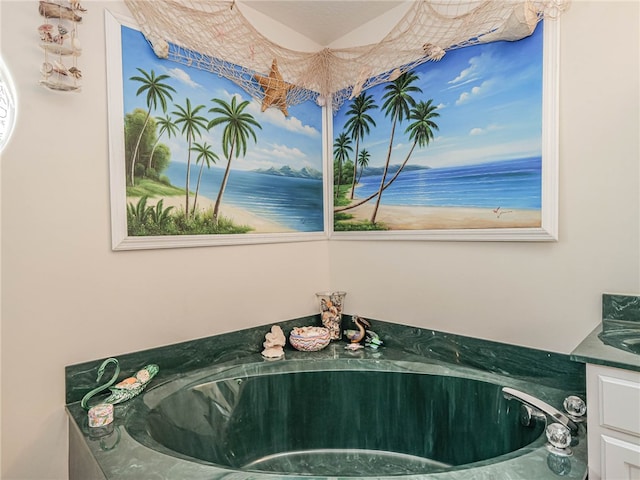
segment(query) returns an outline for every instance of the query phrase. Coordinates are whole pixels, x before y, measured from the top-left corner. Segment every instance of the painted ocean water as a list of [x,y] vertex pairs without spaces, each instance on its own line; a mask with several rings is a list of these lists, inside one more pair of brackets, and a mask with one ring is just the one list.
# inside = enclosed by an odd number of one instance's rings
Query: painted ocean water
[[[380,204],[393,205],[464,207],[492,208],[541,209],[541,157],[528,158],[471,165],[410,171],[403,171],[390,187],[385,190]],[[382,175],[362,176],[356,192],[356,198],[365,198],[378,190]]]
[[[300,232],[320,232],[324,230],[323,209],[323,184],[321,180],[277,176],[245,171],[231,170],[222,202],[242,208],[263,218],[274,221]],[[199,196],[204,196],[215,201],[224,173],[224,168],[213,167],[207,170],[205,166],[200,185]],[[171,162],[164,173],[173,185],[184,188],[186,180],[186,163]],[[191,164],[190,189],[195,192],[200,165]]]

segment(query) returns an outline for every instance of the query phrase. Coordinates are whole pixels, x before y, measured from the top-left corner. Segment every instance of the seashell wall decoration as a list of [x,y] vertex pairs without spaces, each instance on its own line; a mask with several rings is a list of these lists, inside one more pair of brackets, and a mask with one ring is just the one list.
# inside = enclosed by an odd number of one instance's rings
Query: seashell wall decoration
[[39,13],[45,20],[38,27],[40,46],[43,50],[44,54],[43,62],[40,67],[40,84],[49,89],[57,91],[80,91],[81,87],[80,81],[82,77],[82,73],[78,66],[77,61],[82,52],[82,48],[78,35],[78,24],[82,22],[82,14],[87,10],[77,1],[63,1],[57,2],[39,1]]

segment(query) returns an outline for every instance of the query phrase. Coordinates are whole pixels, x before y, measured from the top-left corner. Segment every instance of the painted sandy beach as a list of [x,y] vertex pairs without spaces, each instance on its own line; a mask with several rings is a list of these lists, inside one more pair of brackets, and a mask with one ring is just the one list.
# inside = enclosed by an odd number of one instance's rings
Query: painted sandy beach
[[[220,209],[220,215],[224,217],[228,218],[238,225],[249,225],[252,229],[251,233],[283,233],[295,231],[277,222],[265,219],[252,213],[245,209],[235,206],[222,203]],[[148,206],[156,205],[158,201],[163,200],[163,204],[165,208],[173,206],[175,211],[184,211],[184,196],[172,196],[168,197],[148,198]],[[198,194],[197,203],[197,209],[202,212],[214,209],[215,201]],[[137,202],[138,198],[129,197],[126,202]],[[190,202],[194,201],[192,196]]]
[[[378,210],[376,218],[376,223],[383,223],[391,230],[473,229],[510,228],[536,228],[541,226],[541,210],[509,209],[474,208],[462,207],[434,207],[412,206],[395,206],[381,205]],[[353,215],[354,219],[350,220],[369,220],[373,211],[374,203],[359,206],[344,212]]]

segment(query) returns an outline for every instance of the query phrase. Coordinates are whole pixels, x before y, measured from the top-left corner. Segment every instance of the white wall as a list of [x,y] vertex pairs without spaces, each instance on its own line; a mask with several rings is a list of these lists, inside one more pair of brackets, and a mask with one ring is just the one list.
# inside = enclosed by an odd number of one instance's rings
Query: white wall
[[563,19],[561,44],[560,199],[560,242],[554,243],[322,242],[114,253],[110,250],[106,80],[103,9],[127,13],[122,2],[85,2],[89,9],[81,32],[85,54],[80,59],[84,77],[82,94],[57,94],[37,86],[41,57],[37,43],[37,2],[1,0],[1,51],[16,80],[21,106],[16,131],[0,162],[2,185],[2,479],[61,479],[66,477],[66,432],[64,406],[64,365],[310,314],[316,310],[313,292],[331,287],[348,290],[346,312],[415,325],[568,353],[598,322],[601,292],[640,292],[640,181],[638,131],[639,8],[637,2],[575,2]]

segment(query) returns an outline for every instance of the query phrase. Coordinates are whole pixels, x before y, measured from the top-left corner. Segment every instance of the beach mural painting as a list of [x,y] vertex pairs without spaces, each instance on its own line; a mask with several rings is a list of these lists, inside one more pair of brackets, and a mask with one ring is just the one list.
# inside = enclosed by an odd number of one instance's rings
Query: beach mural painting
[[516,42],[493,42],[449,51],[439,62],[428,62],[406,72],[398,71],[394,80],[363,91],[348,101],[336,113],[333,120],[333,239],[540,240],[557,240],[557,22],[539,24],[534,34]]
[[275,107],[262,112],[260,101],[251,98],[233,82],[212,73],[158,58],[132,20],[106,12],[109,109],[112,232],[112,249],[119,250],[294,241],[301,241],[327,237],[325,214],[326,194],[323,160],[323,109],[312,101],[289,107],[286,115]]

